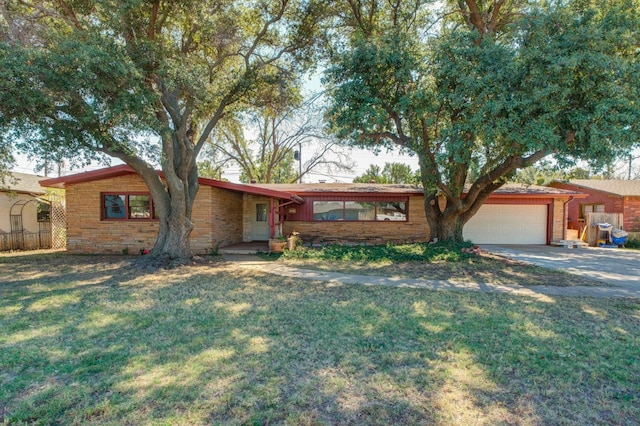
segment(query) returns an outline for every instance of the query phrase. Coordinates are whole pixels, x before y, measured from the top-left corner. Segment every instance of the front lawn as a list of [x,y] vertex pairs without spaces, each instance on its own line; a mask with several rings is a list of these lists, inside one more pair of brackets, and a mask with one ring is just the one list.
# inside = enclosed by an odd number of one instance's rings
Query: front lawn
[[372,246],[360,246],[332,245],[311,248],[301,247],[294,251],[286,251],[281,255],[267,255],[266,257],[290,266],[310,269],[368,275],[375,275],[432,280],[453,280],[463,282],[475,282],[496,284],[529,286],[546,285],[563,287],[572,286],[610,286],[609,284],[556,270],[547,269],[485,253],[476,254],[463,251],[470,248],[472,244],[445,244],[410,243],[412,244],[392,244]]
[[0,257],[0,422],[39,424],[290,424],[636,424],[640,414],[640,303],[635,300],[513,296],[501,294],[451,292],[300,281],[244,270],[213,258],[213,263],[151,273],[129,269],[131,258],[29,254]]

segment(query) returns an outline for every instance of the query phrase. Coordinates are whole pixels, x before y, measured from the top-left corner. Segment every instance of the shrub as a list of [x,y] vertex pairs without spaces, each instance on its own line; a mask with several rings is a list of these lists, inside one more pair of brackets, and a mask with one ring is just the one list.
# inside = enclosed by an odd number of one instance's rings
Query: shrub
[[386,261],[395,262],[420,261],[424,262],[441,261],[455,262],[468,258],[471,254],[462,252],[463,248],[473,247],[469,242],[462,243],[440,242],[435,244],[423,243],[399,244],[388,243],[384,245],[365,246],[361,245],[350,246],[335,244],[317,248],[300,248],[300,250],[284,252],[283,259],[315,259],[337,261],[360,262],[382,262]]

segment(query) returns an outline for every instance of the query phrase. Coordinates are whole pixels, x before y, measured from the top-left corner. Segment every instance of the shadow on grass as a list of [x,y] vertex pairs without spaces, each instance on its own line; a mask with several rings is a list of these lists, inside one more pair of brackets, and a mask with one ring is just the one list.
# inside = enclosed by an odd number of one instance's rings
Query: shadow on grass
[[[0,288],[0,421],[48,423],[169,423],[420,424],[572,423],[633,424],[639,416],[640,305],[634,301],[548,298],[544,301],[504,295],[438,292],[311,283],[235,270],[221,263],[147,274],[124,268],[128,259],[62,256],[61,260],[0,259],[3,271],[17,271]],[[39,264],[48,263],[47,275],[39,275]]]

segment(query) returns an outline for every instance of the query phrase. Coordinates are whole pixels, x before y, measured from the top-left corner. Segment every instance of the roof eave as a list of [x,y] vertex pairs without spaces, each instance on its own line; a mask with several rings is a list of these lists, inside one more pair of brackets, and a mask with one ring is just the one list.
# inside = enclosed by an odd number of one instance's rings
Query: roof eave
[[69,185],[87,182],[121,176],[128,174],[133,174],[137,173],[129,166],[124,164],[104,169],[94,170],[86,172],[54,178],[40,180],[40,186],[47,187],[64,189]]
[[290,192],[280,191],[244,184],[235,183],[206,178],[199,178],[199,183],[203,185],[240,192],[253,194],[254,195],[259,195],[281,199],[291,200],[299,204],[304,203],[304,199],[296,194]]
[[505,193],[497,193],[493,192],[489,198],[512,198],[516,197],[529,198],[586,198],[589,196],[587,194],[579,193],[523,193],[519,192]]

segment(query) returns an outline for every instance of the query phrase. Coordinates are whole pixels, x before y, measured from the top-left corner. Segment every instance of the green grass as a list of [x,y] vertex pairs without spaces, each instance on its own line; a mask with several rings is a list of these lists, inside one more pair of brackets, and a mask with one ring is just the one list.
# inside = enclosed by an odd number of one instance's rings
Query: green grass
[[633,300],[546,297],[530,298],[496,294],[449,292],[297,281],[218,263],[150,273],[129,269],[128,257],[84,257],[61,255],[0,256],[0,423],[18,424],[474,424],[636,424],[640,414],[640,302]]
[[505,285],[531,286],[546,285],[563,287],[574,286],[611,286],[606,283],[556,270],[552,270],[484,253],[480,255],[464,251],[473,246],[469,243],[456,244],[448,243],[428,244],[413,243],[409,244],[390,244],[374,246],[360,246],[335,245],[309,248],[301,247],[293,251],[286,251],[282,254],[263,255],[264,259],[275,260],[286,265],[300,268],[365,275],[375,275],[432,280],[453,280],[463,282],[475,282]]
[[474,255],[461,252],[461,249],[473,247],[471,243],[443,243],[433,244],[425,243],[395,244],[389,243],[385,245],[364,246],[360,245],[351,246],[335,244],[311,249],[300,249],[292,251],[285,251],[282,256],[286,259],[317,259],[333,261],[380,262],[404,262],[411,261],[432,262],[437,261],[458,262]]

